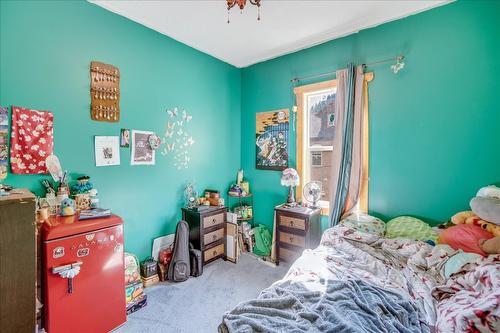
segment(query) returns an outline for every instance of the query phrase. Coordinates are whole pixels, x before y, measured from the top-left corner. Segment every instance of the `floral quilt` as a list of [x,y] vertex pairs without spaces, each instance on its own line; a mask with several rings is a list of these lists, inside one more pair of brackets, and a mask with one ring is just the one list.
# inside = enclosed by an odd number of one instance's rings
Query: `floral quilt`
[[397,293],[414,302],[419,311],[421,320],[436,332],[496,332],[500,326],[500,255],[479,259],[462,267],[461,271],[454,274],[447,280],[444,274],[444,266],[447,260],[458,252],[445,245],[431,246],[424,242],[405,239],[387,239],[371,234],[364,233],[344,226],[338,226],[325,231],[320,246],[313,250],[305,250],[303,254],[292,266],[284,279],[318,288],[324,280],[361,280],[371,284]]

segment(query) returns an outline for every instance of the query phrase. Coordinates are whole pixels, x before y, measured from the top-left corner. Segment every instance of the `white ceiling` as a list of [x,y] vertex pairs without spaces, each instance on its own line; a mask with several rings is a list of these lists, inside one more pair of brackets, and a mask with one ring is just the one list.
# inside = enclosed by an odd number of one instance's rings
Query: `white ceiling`
[[449,2],[448,0],[422,1],[310,1],[261,0],[261,20],[257,22],[257,9],[248,2],[242,15],[236,5],[231,11],[230,17],[231,23],[227,24],[227,9],[225,0],[174,1],[166,0],[89,0],[93,3],[146,26],[192,47],[238,67],[244,67],[356,32],[363,29],[408,16]]

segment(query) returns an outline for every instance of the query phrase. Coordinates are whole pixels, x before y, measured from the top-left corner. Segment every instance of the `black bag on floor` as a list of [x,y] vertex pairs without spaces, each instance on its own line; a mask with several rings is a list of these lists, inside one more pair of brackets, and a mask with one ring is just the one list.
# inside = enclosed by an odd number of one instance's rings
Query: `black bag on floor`
[[169,281],[180,282],[184,281],[188,279],[190,275],[190,266],[189,243],[189,227],[187,222],[181,220],[177,224],[172,256],[171,262],[169,264],[167,276]]
[[202,255],[202,251],[192,248],[190,249],[191,269],[191,276],[197,277],[203,274],[203,270]]

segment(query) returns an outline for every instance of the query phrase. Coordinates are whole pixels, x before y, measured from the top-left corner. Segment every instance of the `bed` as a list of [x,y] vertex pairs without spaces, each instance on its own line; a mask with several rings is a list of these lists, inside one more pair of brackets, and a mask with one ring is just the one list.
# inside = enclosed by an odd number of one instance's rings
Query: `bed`
[[432,246],[424,242],[398,238],[388,239],[343,226],[335,226],[323,234],[320,246],[313,250],[306,250],[291,267],[285,277],[261,292],[258,298],[241,303],[232,310],[224,314],[222,323],[219,327],[219,332],[229,333],[256,332],[493,332],[500,331],[500,255],[477,258],[458,266],[454,274],[445,273],[445,263],[458,253],[446,245]]

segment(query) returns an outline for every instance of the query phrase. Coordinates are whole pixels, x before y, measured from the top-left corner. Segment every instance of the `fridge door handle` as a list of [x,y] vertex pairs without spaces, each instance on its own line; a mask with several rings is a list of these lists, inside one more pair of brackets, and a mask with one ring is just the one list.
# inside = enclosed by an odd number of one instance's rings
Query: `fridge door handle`
[[73,293],[73,278],[79,273],[80,269],[80,266],[84,263],[80,261],[69,264],[55,267],[52,268],[52,273],[54,274],[58,274],[61,278],[66,278],[68,283],[67,290],[69,294]]
[[80,261],[78,261],[73,263],[55,267],[52,268],[52,273],[55,274],[59,274],[59,273],[67,271],[74,268],[79,267],[84,263]]

